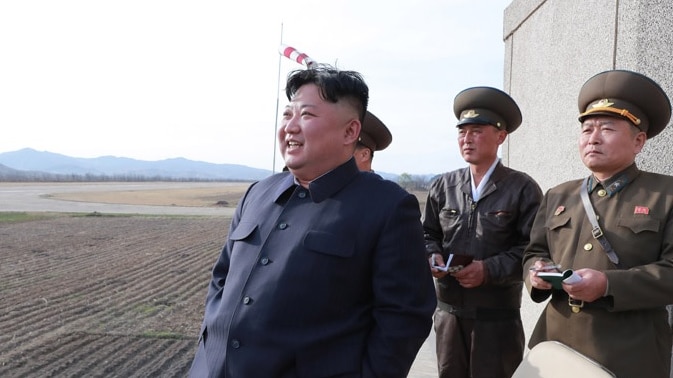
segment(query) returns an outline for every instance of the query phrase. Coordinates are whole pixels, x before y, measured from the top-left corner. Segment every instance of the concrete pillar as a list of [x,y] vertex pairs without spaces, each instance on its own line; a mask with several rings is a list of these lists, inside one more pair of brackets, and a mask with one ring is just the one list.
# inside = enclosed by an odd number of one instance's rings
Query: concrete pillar
[[[545,190],[561,182],[585,176],[589,173],[580,161],[577,146],[579,129],[577,99],[580,87],[590,77],[602,71],[612,69],[627,69],[643,73],[658,82],[673,99],[673,2],[666,0],[514,0],[504,11],[505,67],[503,88],[518,102],[523,114],[523,126],[509,137],[501,152],[505,164],[531,174]],[[669,126],[659,136],[648,142],[638,158],[639,168],[655,172],[673,174],[673,153],[669,153],[673,138],[673,127]]]

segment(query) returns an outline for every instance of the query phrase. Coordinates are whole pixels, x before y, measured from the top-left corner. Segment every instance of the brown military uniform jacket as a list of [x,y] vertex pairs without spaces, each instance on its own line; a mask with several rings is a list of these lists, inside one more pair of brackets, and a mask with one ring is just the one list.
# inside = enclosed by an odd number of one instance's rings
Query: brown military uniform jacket
[[430,188],[423,217],[427,253],[440,253],[446,262],[449,253],[464,254],[483,261],[487,272],[486,282],[480,287],[468,289],[462,288],[450,274],[437,281],[437,294],[440,301],[462,308],[473,309],[519,309],[521,304],[521,293],[523,285],[521,278],[521,258],[525,247],[528,243],[531,226],[543,194],[537,183],[525,173],[510,169],[499,162],[493,172],[478,202],[472,200],[469,167],[446,173],[435,180]]
[[[556,340],[564,343],[604,365],[619,377],[669,377],[672,338],[665,305],[673,302],[673,177],[641,171],[634,165],[602,184],[590,179],[590,198],[603,231],[619,258],[619,268],[613,264],[591,232],[591,227],[580,197],[581,180],[570,181],[553,188],[546,193],[532,229],[530,243],[524,254],[524,278],[532,299],[537,303],[551,297],[534,330],[529,344],[529,348],[544,340]],[[607,296],[585,306],[579,313],[572,313],[565,291],[533,289],[528,278],[528,268],[540,258],[550,259],[567,269],[590,268],[606,272],[608,280]]]

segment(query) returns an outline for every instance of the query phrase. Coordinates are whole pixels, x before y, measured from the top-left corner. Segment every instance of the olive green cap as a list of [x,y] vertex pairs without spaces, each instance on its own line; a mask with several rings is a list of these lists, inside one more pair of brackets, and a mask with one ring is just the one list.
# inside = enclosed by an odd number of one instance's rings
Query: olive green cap
[[499,129],[512,133],[519,127],[522,121],[522,114],[516,102],[506,93],[498,89],[490,87],[472,87],[462,91],[454,98],[454,113],[458,120],[456,127],[468,124],[486,124],[494,126]]
[[377,151],[382,150],[389,146],[392,141],[392,136],[389,130],[382,121],[369,111],[367,111],[362,126],[358,142],[361,143],[373,151]]
[[664,90],[653,80],[639,73],[625,70],[610,70],[599,73],[587,80],[581,89],[578,99],[579,121],[582,122],[589,117],[600,115],[621,118],[629,121],[636,127],[646,133],[648,139],[655,137],[665,128],[671,118],[671,103]]

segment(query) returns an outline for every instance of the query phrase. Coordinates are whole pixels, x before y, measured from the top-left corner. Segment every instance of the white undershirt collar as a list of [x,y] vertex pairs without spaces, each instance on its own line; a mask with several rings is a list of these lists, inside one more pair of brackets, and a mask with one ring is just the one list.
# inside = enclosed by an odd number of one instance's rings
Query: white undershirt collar
[[479,201],[482,192],[492,173],[500,160],[499,158],[496,158],[482,179],[478,187],[475,187],[474,177],[470,171],[472,197],[475,202]]

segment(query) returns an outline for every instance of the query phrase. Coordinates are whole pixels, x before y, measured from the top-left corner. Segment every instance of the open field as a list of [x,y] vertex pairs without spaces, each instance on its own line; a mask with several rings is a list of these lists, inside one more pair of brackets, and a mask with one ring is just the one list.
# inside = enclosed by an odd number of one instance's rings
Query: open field
[[229,219],[213,217],[88,216],[62,215],[30,221],[0,223],[0,249],[3,261],[0,267],[0,377],[37,377],[60,376],[114,377],[185,376],[193,355],[210,271],[225,237]]
[[[211,268],[225,239],[230,220],[229,216],[127,215],[98,213],[9,212],[0,214],[0,330],[0,377],[88,376],[92,377],[185,377],[196,346],[196,338],[203,313],[203,304]],[[206,207],[234,207],[249,183],[232,186],[213,185],[205,188],[133,190],[77,190],[72,187],[43,196],[47,198],[115,204]]]

